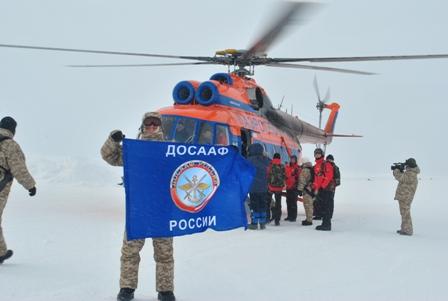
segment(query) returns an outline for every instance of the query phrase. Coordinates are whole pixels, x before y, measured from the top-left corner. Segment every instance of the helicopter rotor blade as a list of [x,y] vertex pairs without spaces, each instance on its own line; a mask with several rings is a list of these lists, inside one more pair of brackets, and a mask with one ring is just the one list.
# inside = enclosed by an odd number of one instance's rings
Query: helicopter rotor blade
[[316,75],[315,76],[313,82],[313,83],[316,93],[317,94],[319,103],[321,102],[321,99],[318,87]]
[[322,114],[323,109],[324,107],[324,103],[321,99],[317,82],[317,79],[316,74],[313,81],[313,85],[315,89],[316,93],[318,97],[318,102],[316,106],[319,112],[319,128],[321,128]]
[[306,18],[311,12],[311,10],[315,9],[321,4],[313,3],[283,2],[280,7],[281,11],[275,22],[269,28],[264,35],[255,42],[241,57],[241,61],[249,60],[250,57],[263,55],[274,42],[285,32],[287,25],[296,25],[303,24]]
[[448,54],[436,54],[432,55],[413,55],[391,56],[375,56],[353,57],[338,57],[316,58],[272,58],[271,61],[281,63],[286,62],[309,62],[314,63],[319,62],[345,62],[368,61],[372,61],[395,60],[404,60],[427,59],[435,59],[448,58]]
[[374,75],[377,73],[366,72],[347,69],[336,68],[324,67],[313,66],[305,65],[294,64],[276,63],[270,63],[265,66],[274,67],[292,68],[305,69],[319,70],[346,73],[354,74],[367,75]]
[[32,46],[16,45],[4,44],[0,44],[0,47],[25,49],[42,50],[52,51],[73,52],[87,53],[106,54],[115,55],[136,56],[155,57],[164,58],[187,59],[191,60],[206,61],[212,61],[214,57],[190,56],[163,55],[157,54],[136,53],[126,52],[105,51],[93,50],[78,49],[62,48],[46,47]]
[[68,65],[65,67],[77,67],[88,68],[93,67],[91,68],[114,67],[145,67],[166,66],[172,66],[193,65],[213,65],[216,63],[210,62],[193,62],[191,63],[174,63],[154,64],[139,64],[119,65]]

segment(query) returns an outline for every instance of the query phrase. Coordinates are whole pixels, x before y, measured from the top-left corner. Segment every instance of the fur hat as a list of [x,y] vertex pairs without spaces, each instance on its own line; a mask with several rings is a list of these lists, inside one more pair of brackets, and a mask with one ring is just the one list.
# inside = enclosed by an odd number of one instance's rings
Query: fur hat
[[16,125],[17,127],[17,123],[12,117],[6,116],[8,117],[4,117],[0,122],[0,128],[6,129],[10,131],[13,135],[15,135]]
[[413,168],[417,167],[417,164],[415,159],[414,158],[410,158],[408,159],[407,159],[405,163],[410,167]]
[[307,157],[303,157],[302,160],[302,164],[306,163],[310,163],[311,162],[309,158]]

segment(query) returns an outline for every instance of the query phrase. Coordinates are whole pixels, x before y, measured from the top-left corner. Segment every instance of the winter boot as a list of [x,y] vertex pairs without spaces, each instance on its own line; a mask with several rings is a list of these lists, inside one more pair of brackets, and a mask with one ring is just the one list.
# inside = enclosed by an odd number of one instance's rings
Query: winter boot
[[158,295],[158,300],[165,301],[175,301],[176,299],[173,292],[171,291],[166,291],[164,292],[159,292]]
[[317,226],[316,229],[316,230],[327,231],[331,231],[331,225],[329,226],[319,225],[321,226]]
[[406,233],[406,232],[399,230],[397,230],[397,233],[401,235],[411,236],[411,235]]
[[134,293],[135,289],[127,288],[121,288],[117,296],[117,301],[129,301],[133,299],[134,299]]
[[266,228],[266,224],[264,223],[260,223],[260,230],[265,230]]
[[0,256],[0,264],[4,263],[3,262],[11,257],[12,257],[13,253],[13,251],[11,250],[7,250],[7,252],[2,256]]
[[248,228],[251,230],[257,230],[258,228],[258,224],[252,223],[250,224],[249,224]]
[[308,222],[307,220],[303,220],[302,223],[303,226],[309,226],[313,224],[312,222]]

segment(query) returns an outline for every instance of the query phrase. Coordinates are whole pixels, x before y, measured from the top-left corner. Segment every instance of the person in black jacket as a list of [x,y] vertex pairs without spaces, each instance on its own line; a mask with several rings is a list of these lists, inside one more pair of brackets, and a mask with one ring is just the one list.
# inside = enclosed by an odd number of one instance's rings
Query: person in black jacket
[[253,164],[256,169],[256,172],[254,180],[249,192],[250,198],[251,220],[251,224],[249,225],[249,229],[254,230],[258,229],[258,224],[260,224],[260,229],[263,230],[265,229],[266,219],[266,208],[267,206],[266,197],[268,189],[267,178],[267,172],[270,162],[269,158],[265,157],[263,154],[263,147],[260,143],[255,143],[249,146],[249,156],[248,160]]

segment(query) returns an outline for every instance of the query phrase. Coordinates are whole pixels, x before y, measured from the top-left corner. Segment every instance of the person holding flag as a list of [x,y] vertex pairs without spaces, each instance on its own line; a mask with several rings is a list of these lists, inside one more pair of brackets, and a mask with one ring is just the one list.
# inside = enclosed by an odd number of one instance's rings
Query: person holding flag
[[[153,238],[154,257],[156,264],[156,290],[158,293],[158,300],[165,301],[174,301],[174,258],[173,237],[167,238]],[[121,259],[120,280],[120,290],[117,296],[117,300],[122,301],[132,300],[134,297],[134,292],[138,284],[138,274],[140,259],[139,253],[142,249],[145,243],[145,239],[136,239],[128,241],[126,230],[124,234]],[[103,159],[112,166],[123,166],[123,151],[121,142],[125,136],[120,130],[114,130],[110,135],[102,147],[101,152]],[[140,128],[139,139],[144,140],[161,141],[165,140],[161,117],[159,113],[155,112],[148,112],[143,115],[142,124]]]

